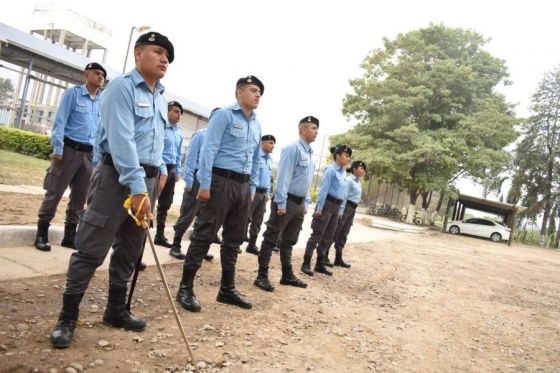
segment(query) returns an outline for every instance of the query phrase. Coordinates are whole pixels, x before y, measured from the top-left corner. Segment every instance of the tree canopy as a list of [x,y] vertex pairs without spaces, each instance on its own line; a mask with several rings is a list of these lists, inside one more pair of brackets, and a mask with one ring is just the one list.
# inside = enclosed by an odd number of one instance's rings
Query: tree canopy
[[480,178],[489,169],[495,169],[507,164],[510,155],[503,149],[518,137],[514,128],[517,122],[510,104],[495,90],[499,84],[510,84],[504,61],[494,57],[483,48],[487,41],[477,32],[438,25],[431,26],[399,35],[393,40],[384,39],[384,48],[371,51],[362,64],[363,77],[349,81],[354,93],[346,95],[343,104],[343,113],[350,119],[356,120],[357,124],[346,133],[332,137],[332,143],[345,143],[353,147],[377,177],[407,189],[413,204],[421,191],[448,190],[452,182],[462,174]]
[[547,223],[552,212],[558,209],[560,191],[560,66],[545,75],[531,98],[531,115],[522,126],[522,139],[519,143],[515,152],[514,167],[515,172],[512,181],[512,185],[508,197],[508,202],[515,203],[521,200],[523,205],[528,207],[526,214],[529,219],[535,220],[538,215],[542,214],[541,239],[542,245],[547,229]]

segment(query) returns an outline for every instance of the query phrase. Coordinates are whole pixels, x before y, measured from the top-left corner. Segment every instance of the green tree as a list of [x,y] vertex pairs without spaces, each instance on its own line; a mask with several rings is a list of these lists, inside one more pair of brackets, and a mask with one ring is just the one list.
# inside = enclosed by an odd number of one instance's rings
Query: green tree
[[[348,133],[332,137],[332,142],[344,142],[350,144],[382,180],[398,184],[409,192],[411,206],[415,204],[419,195],[428,191],[448,192],[454,180],[461,176],[482,177],[485,169],[495,169],[507,163],[510,157],[503,149],[517,137],[514,126],[517,122],[511,107],[495,89],[499,84],[509,84],[504,61],[494,57],[482,48],[487,40],[473,31],[436,25],[399,35],[394,40],[384,39],[384,48],[373,50],[365,59],[361,66],[364,71],[363,77],[349,81],[355,93],[345,96],[342,113],[358,122]],[[413,211],[410,206],[408,216],[412,219]]]
[[536,221],[537,216],[542,215],[542,219],[539,244],[544,245],[549,220],[555,204],[558,202],[560,194],[560,168],[559,164],[560,150],[560,67],[547,73],[538,86],[531,99],[531,116],[522,126],[522,138],[515,152],[515,171],[510,196],[515,197],[522,200],[522,204],[528,208],[526,214],[529,219]]
[[3,102],[13,94],[14,88],[12,82],[9,78],[0,78],[0,103]]

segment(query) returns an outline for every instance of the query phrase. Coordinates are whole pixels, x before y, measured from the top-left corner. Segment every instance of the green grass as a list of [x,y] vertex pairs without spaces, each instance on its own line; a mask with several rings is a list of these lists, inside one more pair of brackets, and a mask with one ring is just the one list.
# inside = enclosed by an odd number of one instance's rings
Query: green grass
[[50,164],[50,161],[20,154],[0,149],[0,184],[17,185],[32,185],[41,186],[43,182],[46,171]]

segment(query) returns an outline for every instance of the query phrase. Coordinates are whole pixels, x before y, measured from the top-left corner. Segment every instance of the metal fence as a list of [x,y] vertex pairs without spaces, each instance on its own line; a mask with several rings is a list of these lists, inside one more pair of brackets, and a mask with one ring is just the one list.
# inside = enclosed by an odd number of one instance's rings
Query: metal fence
[[38,133],[49,134],[60,98],[65,89],[73,85],[37,71],[32,72],[27,89],[27,99],[22,109],[22,98],[25,89],[25,79],[27,72],[27,68],[21,67],[3,59],[0,64],[0,125],[26,130]]

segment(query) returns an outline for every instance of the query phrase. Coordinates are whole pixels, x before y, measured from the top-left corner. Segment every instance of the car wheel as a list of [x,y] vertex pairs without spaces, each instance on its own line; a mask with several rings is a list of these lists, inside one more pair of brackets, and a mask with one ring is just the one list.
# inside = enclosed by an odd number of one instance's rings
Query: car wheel
[[490,237],[491,240],[495,242],[500,242],[502,241],[502,237],[500,233],[494,232],[496,233],[493,233]]
[[451,234],[455,234],[456,235],[460,233],[460,228],[458,226],[454,225],[450,227],[449,231]]

